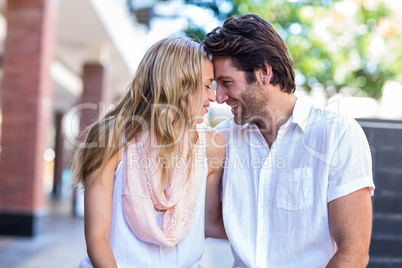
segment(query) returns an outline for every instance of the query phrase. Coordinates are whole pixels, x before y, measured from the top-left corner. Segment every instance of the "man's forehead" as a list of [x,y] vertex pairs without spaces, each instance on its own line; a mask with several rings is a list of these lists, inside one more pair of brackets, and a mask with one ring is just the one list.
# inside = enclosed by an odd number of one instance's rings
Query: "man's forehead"
[[228,56],[229,57],[216,56],[212,56],[212,62],[215,63],[219,62],[220,63],[224,63],[225,65],[229,65],[233,67],[235,67],[235,64],[233,62],[233,58]]
[[211,58],[214,66],[215,78],[215,80],[232,78],[236,76],[238,76],[238,72],[244,72],[237,67],[233,58],[231,57],[224,57],[216,56]]

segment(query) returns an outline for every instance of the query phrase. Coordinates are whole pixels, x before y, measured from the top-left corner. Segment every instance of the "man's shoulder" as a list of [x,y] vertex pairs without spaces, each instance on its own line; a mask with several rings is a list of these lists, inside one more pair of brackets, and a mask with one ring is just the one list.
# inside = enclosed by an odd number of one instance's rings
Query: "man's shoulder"
[[225,130],[229,128],[232,128],[237,126],[239,125],[235,124],[233,116],[232,118],[230,118],[222,122],[215,126],[215,129],[219,131]]
[[218,124],[214,129],[220,133],[224,136],[225,140],[228,140],[230,133],[232,133],[240,128],[240,126],[235,123],[233,118],[230,118]]
[[324,131],[331,131],[329,130],[335,131],[341,136],[347,133],[350,134],[354,133],[359,135],[363,132],[361,127],[357,121],[352,117],[346,116],[336,111],[330,109],[318,107],[316,106],[312,106],[306,127],[312,127],[311,130],[316,129],[321,129]]
[[234,122],[234,118],[232,117],[222,122],[217,125],[213,128],[222,133],[222,132],[226,132],[240,128],[241,127]]

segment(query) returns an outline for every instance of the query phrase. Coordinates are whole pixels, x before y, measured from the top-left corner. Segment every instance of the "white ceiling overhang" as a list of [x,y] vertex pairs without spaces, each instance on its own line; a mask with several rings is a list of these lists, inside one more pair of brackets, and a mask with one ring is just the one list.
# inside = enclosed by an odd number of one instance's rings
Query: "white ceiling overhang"
[[107,56],[99,54],[99,62],[110,65],[112,88],[117,91],[126,89],[120,87],[128,85],[145,50],[145,44],[146,28],[132,20],[134,19],[129,15],[128,10],[122,1],[110,0],[61,0],[59,3],[59,10],[57,30],[57,58],[65,65],[75,73],[81,74],[83,63],[90,61],[94,61],[94,55],[99,51],[105,52],[105,47]]
[[[81,77],[84,63],[97,61],[108,66],[110,70],[110,82],[111,90],[116,94],[124,92],[131,79],[146,48],[146,27],[137,23],[130,14],[124,0],[53,0],[57,4],[56,29],[56,55],[52,70],[52,77],[55,83],[55,90],[64,92],[56,92],[56,106],[58,106],[57,96],[71,95],[70,98],[62,98],[66,101],[78,98],[82,90],[82,85],[79,81]],[[6,35],[5,30],[6,19],[3,15],[0,20],[0,42],[2,43]],[[6,13],[6,0],[0,0],[0,10],[2,14]],[[69,104],[63,104],[64,108]]]

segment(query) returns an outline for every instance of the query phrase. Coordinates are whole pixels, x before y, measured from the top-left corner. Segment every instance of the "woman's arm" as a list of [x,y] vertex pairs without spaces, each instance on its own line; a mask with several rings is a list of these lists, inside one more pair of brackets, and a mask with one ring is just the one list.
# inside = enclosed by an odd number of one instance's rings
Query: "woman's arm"
[[220,200],[220,184],[223,171],[224,161],[225,161],[226,145],[224,137],[219,132],[212,130],[206,130],[206,138],[207,144],[206,151],[208,166],[208,172],[206,193],[205,216],[205,236],[214,238],[227,239],[227,236],[224,227],[222,213],[222,204]]
[[98,177],[99,169],[86,178],[84,198],[85,218],[85,235],[87,247],[87,252],[93,266],[96,267],[117,267],[112,250],[110,242],[110,230],[112,214],[112,203],[114,179],[114,175],[120,158],[120,154],[116,154],[106,165],[101,175]]

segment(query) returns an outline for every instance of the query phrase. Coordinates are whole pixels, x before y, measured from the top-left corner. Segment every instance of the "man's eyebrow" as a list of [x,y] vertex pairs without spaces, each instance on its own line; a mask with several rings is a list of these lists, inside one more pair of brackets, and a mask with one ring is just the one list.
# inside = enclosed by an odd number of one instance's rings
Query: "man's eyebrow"
[[229,80],[233,78],[229,76],[220,76],[214,80],[216,80],[216,81],[220,80],[224,80],[228,79]]

